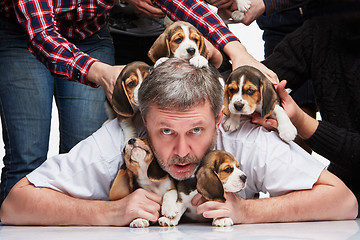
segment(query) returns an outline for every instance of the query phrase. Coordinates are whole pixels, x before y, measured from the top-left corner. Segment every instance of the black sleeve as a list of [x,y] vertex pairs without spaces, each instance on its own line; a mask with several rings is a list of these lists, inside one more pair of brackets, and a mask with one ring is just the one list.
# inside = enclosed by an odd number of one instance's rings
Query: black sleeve
[[272,54],[267,58],[263,62],[267,67],[275,72],[278,76],[280,81],[285,79],[288,82],[287,87],[295,90],[302,85],[303,82],[310,78],[311,73],[310,71],[312,51],[313,49],[313,36],[314,26],[311,20],[307,20],[303,25],[293,32],[287,35],[277,46]]

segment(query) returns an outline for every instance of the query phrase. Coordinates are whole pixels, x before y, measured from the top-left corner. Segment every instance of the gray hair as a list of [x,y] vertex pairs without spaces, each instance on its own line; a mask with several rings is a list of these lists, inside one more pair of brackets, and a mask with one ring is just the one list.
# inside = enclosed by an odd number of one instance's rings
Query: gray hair
[[154,103],[159,107],[163,109],[173,109],[181,111],[187,110],[196,105],[209,100],[213,114],[217,117],[223,105],[223,87],[219,80],[220,76],[219,72],[213,67],[208,67],[198,68],[188,63],[188,61],[176,58],[171,58],[156,67],[146,78],[141,85],[138,92],[139,98],[139,107],[144,119],[149,110],[150,105]]

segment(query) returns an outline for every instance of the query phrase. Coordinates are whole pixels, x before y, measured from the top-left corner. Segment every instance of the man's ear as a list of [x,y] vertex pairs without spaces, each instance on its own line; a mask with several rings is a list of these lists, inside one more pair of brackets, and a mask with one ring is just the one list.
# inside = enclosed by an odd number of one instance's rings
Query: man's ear
[[220,124],[221,124],[224,112],[225,106],[223,105],[218,115],[216,123],[216,131],[218,132]]

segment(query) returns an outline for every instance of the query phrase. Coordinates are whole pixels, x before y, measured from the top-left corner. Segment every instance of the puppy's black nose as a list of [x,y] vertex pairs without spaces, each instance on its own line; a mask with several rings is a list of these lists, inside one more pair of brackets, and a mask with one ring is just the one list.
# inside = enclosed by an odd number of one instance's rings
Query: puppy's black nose
[[195,48],[188,48],[187,51],[190,55],[194,55],[195,53]]
[[242,103],[235,103],[234,106],[237,111],[243,110],[242,109],[244,106],[244,104]]
[[128,144],[131,145],[133,145],[136,141],[136,139],[134,138],[132,138],[128,140]]
[[246,182],[247,178],[247,176],[245,175],[241,175],[240,178],[244,183]]

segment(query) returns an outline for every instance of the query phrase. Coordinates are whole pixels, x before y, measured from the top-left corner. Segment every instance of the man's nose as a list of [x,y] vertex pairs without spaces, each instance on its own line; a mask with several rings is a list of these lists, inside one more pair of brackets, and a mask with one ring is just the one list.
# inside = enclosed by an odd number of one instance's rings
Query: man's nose
[[189,154],[190,150],[190,146],[187,142],[186,137],[179,136],[177,143],[175,147],[175,154],[179,156],[180,157],[184,157]]

